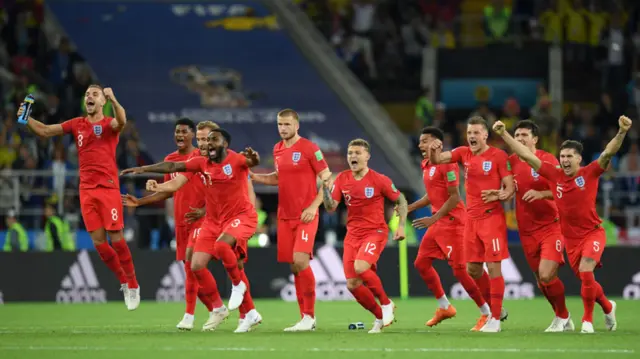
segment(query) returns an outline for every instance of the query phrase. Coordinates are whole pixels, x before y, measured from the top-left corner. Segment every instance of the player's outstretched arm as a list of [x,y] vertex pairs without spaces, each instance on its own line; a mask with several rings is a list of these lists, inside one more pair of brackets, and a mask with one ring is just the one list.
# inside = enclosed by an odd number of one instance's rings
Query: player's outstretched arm
[[131,194],[122,195],[122,201],[124,206],[129,207],[137,207],[146,205],[168,199],[172,197],[172,193],[166,192],[168,193],[160,193],[156,192],[151,195],[141,198],[137,198]]
[[105,88],[103,91],[106,99],[110,101],[115,114],[115,117],[110,124],[113,130],[119,132],[125,126],[127,121],[126,116],[126,111],[117,100],[113,92],[112,88]]
[[61,124],[46,125],[41,122],[29,117],[27,123],[27,127],[34,133],[38,136],[44,138],[48,138],[56,136],[60,136],[64,134],[63,128]]
[[198,172],[201,170],[198,168],[187,168],[186,162],[162,162],[152,165],[145,166],[139,167],[129,168],[122,171],[120,175],[130,174],[153,173],[162,173],[185,172]]
[[149,191],[165,193],[174,193],[182,187],[188,182],[188,178],[183,175],[179,174],[169,181],[159,184],[155,180],[151,180],[147,181],[147,190]]
[[[531,166],[534,170],[538,171],[542,164],[541,160],[532,152],[524,145],[515,140],[506,130],[505,125],[500,121],[496,121],[493,126],[493,130],[497,134],[502,137],[505,142],[517,155]],[[513,190],[513,178],[511,178],[511,187]]]
[[627,116],[623,115],[619,117],[619,130],[615,137],[608,143],[603,151],[599,157],[597,161],[601,168],[606,170],[610,163],[612,158],[619,150],[622,145],[627,132],[631,128],[632,122]]
[[[408,210],[407,208],[408,213],[410,213],[418,209],[421,209],[431,204],[430,200],[427,193],[423,197],[416,201],[408,205]],[[397,211],[397,206],[396,208],[396,213]]]
[[278,184],[278,173],[274,171],[274,172],[267,174],[256,174],[251,172],[250,175],[251,180],[261,184],[273,186],[277,186]]
[[446,164],[451,163],[452,159],[452,155],[451,151],[442,152],[443,145],[441,141],[436,139],[432,143],[429,149],[429,162],[433,164]]
[[260,157],[258,152],[254,151],[251,147],[247,147],[241,154],[246,158],[246,165],[250,168],[254,167],[260,164]]

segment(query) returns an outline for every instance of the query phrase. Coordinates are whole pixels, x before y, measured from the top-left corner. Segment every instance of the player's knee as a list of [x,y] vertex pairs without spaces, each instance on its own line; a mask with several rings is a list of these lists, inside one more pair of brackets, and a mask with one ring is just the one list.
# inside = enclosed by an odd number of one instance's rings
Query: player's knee
[[113,242],[119,242],[119,241],[124,239],[124,237],[122,231],[107,231],[109,237],[112,243]]
[[241,259],[239,259],[237,263],[237,266],[239,270],[243,270],[244,268],[244,261]]
[[541,269],[543,270],[539,270],[538,275],[539,281],[543,283],[548,283],[555,279],[556,275],[556,274],[555,270],[549,269]]
[[361,285],[362,285],[362,280],[359,278],[350,278],[348,279],[347,280],[347,289],[350,291],[352,291]]
[[432,265],[431,260],[430,258],[422,257],[417,257],[415,261],[414,262],[414,267],[420,272],[422,272],[428,270]]
[[295,253],[294,256],[292,265],[293,267],[293,273],[297,273],[305,269],[309,266],[310,259],[308,254],[302,253]]
[[481,264],[479,265],[475,263],[469,263],[466,268],[467,272],[471,277],[475,279],[479,279],[483,274],[483,268]]
[[191,263],[191,271],[193,272],[198,271],[204,268],[205,268],[205,264],[201,261],[197,260],[193,260]]
[[453,271],[454,277],[458,278],[462,278],[467,276],[469,275],[466,269],[462,266],[457,266],[453,268]]
[[595,260],[591,259],[592,258],[583,257],[580,262],[579,265],[578,271],[581,272],[593,272],[597,264]]
[[356,260],[354,264],[354,269],[357,275],[358,274],[359,275],[365,272],[371,268],[371,266],[368,262],[360,260]]
[[496,278],[502,276],[501,269],[501,262],[490,262],[492,263],[487,263],[487,267],[489,276],[491,278]]

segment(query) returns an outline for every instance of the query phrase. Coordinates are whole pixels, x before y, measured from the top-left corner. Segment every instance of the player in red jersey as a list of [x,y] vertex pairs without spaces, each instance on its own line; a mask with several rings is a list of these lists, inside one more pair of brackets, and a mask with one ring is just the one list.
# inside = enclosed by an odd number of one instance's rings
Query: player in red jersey
[[[500,202],[485,203],[482,197],[482,190],[502,189],[508,199],[514,192],[513,180],[507,154],[503,151],[488,145],[488,125],[482,117],[477,116],[469,119],[467,129],[467,138],[469,146],[461,146],[451,151],[441,152],[443,141],[433,140],[429,160],[432,164],[441,164],[461,162],[465,168],[465,182],[468,207],[464,238],[464,256],[469,274],[475,279],[484,297],[489,303],[492,315],[482,327],[478,328],[481,323],[472,329],[487,332],[500,332],[500,319],[505,317],[502,313],[502,307],[505,285],[501,270],[501,261],[509,257],[507,238],[506,221],[503,208]],[[489,274],[487,275],[483,268],[483,263],[487,264]]]
[[[254,233],[257,226],[257,213],[249,198],[247,185],[250,167],[258,165],[260,160],[258,153],[249,148],[242,155],[228,149],[232,136],[221,127],[211,131],[208,137],[208,158],[196,155],[185,162],[167,162],[124,170],[123,173],[139,173],[150,172],[163,173],[186,172],[201,173],[206,183],[206,214],[204,223],[198,231],[192,259],[192,270],[204,294],[211,295],[217,291],[217,285],[211,273],[207,268],[208,263],[213,257],[221,260],[233,284],[228,310],[224,305],[214,309],[213,314],[202,329],[213,330],[229,316],[229,310],[238,309],[245,299],[245,295],[249,288],[249,284],[245,274],[238,266],[238,259],[246,260],[248,255],[247,242]],[[174,192],[188,180],[185,176],[180,176],[170,182],[161,184],[151,183],[149,189],[160,192]],[[244,321],[250,327],[259,324],[262,319],[251,303],[244,303],[251,307]]]
[[322,189],[318,189],[317,177],[324,181],[331,178],[331,174],[320,150],[317,145],[298,134],[299,126],[299,118],[297,113],[289,108],[279,112],[277,116],[278,130],[282,140],[274,146],[273,154],[276,170],[272,173],[264,175],[251,173],[252,180],[262,184],[279,186],[278,197],[278,231],[277,236],[278,262],[289,263],[294,276],[294,281],[301,318],[299,322],[284,331],[310,331],[315,329],[315,291],[316,287],[314,274],[309,264],[313,254],[313,248],[319,220],[318,209],[323,200]]
[[595,301],[601,306],[605,314],[605,324],[608,330],[613,331],[617,329],[616,312],[616,303],[607,299],[601,286],[595,279],[594,270],[601,265],[600,260],[606,244],[606,235],[596,211],[596,200],[599,178],[609,166],[612,158],[619,150],[632,123],[627,116],[619,116],[619,132],[607,145],[598,159],[583,167],[580,166],[583,147],[579,142],[568,140],[561,145],[559,158],[560,166],[555,166],[536,157],[528,148],[517,141],[506,131],[503,123],[499,121],[494,124],[494,131],[504,139],[514,152],[543,177],[555,184],[555,196],[561,220],[561,227],[571,268],[582,281],[581,292],[584,309],[581,333],[593,333],[593,313]]
[[409,212],[431,205],[432,209],[432,216],[415,219],[412,224],[417,228],[428,228],[421,242],[414,264],[420,275],[437,300],[439,305],[432,319],[426,322],[426,326],[434,326],[447,319],[453,318],[457,312],[455,308],[449,301],[442,286],[440,278],[432,263],[434,259],[447,260],[455,276],[480,309],[481,317],[478,322],[484,324],[491,313],[489,305],[483,297],[477,285],[467,272],[463,246],[464,228],[466,220],[466,210],[459,194],[458,165],[454,163],[438,165],[431,164],[428,158],[431,145],[434,140],[444,141],[444,133],[436,127],[427,127],[422,130],[419,142],[419,147],[424,158],[422,163],[423,175],[423,180],[426,192],[424,197],[408,206]]
[[[334,212],[343,196],[347,210],[347,234],[344,240],[343,265],[348,288],[360,305],[374,314],[376,319],[370,333],[380,333],[384,327],[392,324],[394,320],[394,305],[389,299],[375,270],[377,262],[387,242],[389,229],[384,216],[385,212],[384,203],[385,198],[398,204],[399,225],[394,236],[394,240],[402,240],[405,236],[404,224],[407,216],[407,200],[395,187],[389,178],[369,168],[368,163],[370,156],[370,145],[364,139],[354,139],[348,145],[347,159],[351,169],[340,172],[332,186],[328,180],[323,183],[323,198],[325,209]],[[380,305],[375,301],[376,296],[380,300]]]
[[[164,182],[168,182],[179,176],[183,176],[187,178],[186,184],[174,193],[168,192],[156,192],[151,195],[139,199],[129,194],[123,196],[123,205],[130,207],[137,207],[168,199],[174,196],[174,212],[176,240],[176,260],[183,261],[186,276],[185,287],[185,297],[186,305],[184,317],[176,327],[182,330],[189,330],[193,329],[196,296],[200,298],[210,312],[222,305],[222,301],[218,292],[210,296],[204,296],[198,289],[198,283],[191,270],[191,259],[195,242],[196,231],[201,225],[204,220],[204,211],[205,201],[203,195],[205,187],[201,177],[190,173],[173,173],[164,175]],[[189,118],[182,118],[176,122],[174,138],[178,150],[165,157],[165,161],[179,162],[188,160],[191,156],[207,156],[208,150],[207,136],[217,125],[210,121],[199,123],[197,131],[194,123]],[[198,149],[194,148],[193,143],[194,132],[196,134]]]
[[[553,184],[541,176],[516,154],[512,154],[509,159],[513,171],[516,196],[516,214],[521,243],[528,263],[536,278],[540,289],[554,309],[555,317],[545,332],[556,332],[571,331],[575,329],[565,302],[564,284],[557,276],[558,267],[564,264],[563,252],[564,248],[564,239],[561,232],[558,209],[553,199],[552,188]],[[558,161],[552,154],[536,148],[539,130],[537,125],[532,120],[525,120],[517,123],[515,127],[515,140],[522,144],[542,162],[547,162],[555,166],[559,165]],[[499,200],[499,194],[498,190],[485,191],[485,200]]]
[[[102,260],[117,277],[121,284],[121,289],[124,293],[125,304],[129,310],[135,310],[140,304],[140,291],[131,254],[122,232],[124,226],[118,172],[115,157],[120,132],[126,123],[126,111],[117,100],[111,88],[102,89],[100,85],[90,85],[85,93],[84,101],[87,116],[74,118],[60,124],[46,125],[30,117],[27,123],[28,128],[40,137],[48,138],[72,133],[77,148],[80,170],[80,200],[82,217],[86,228]],[[115,118],[103,116],[103,107],[108,100],[110,101],[115,113]],[[23,110],[21,105],[18,116],[22,114]],[[111,246],[107,239],[107,233],[111,241]]]

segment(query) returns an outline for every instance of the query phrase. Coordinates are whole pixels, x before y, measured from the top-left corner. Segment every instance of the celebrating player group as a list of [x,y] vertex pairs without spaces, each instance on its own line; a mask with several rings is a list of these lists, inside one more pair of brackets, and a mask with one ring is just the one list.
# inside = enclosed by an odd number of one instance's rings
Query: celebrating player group
[[[556,315],[546,332],[574,331],[574,324],[565,303],[564,286],[557,274],[566,250],[572,270],[582,282],[581,293],[584,305],[581,332],[594,333],[593,312],[596,301],[603,308],[607,330],[616,330],[616,303],[607,299],[600,284],[593,278],[607,241],[595,208],[598,181],[621,146],[632,120],[622,115],[619,119],[619,131],[596,160],[581,168],[582,145],[575,141],[564,141],[558,158],[537,148],[538,127],[530,120],[518,122],[513,138],[498,120],[492,128],[515,153],[509,157],[504,151],[488,145],[489,127],[482,117],[471,117],[467,127],[467,145],[443,152],[443,131],[431,126],[423,129],[419,145],[424,158],[422,165],[426,195],[410,205],[388,177],[369,168],[370,144],[360,138],[350,142],[346,151],[350,169],[333,176],[318,145],[300,136],[298,113],[289,109],[278,112],[277,127],[282,140],[273,147],[275,172],[255,175],[249,169],[260,164],[260,155],[250,147],[241,152],[231,151],[232,135],[210,120],[196,124],[185,118],[176,122],[174,138],[177,149],[158,164],[122,170],[121,174],[165,173],[164,181],[147,180],[146,189],[154,194],[141,198],[120,194],[115,154],[120,132],[126,123],[126,113],[111,89],[91,84],[85,94],[86,116],[72,119],[60,124],[46,125],[29,117],[25,126],[42,138],[72,133],[78,152],[80,168],[80,198],[83,220],[101,258],[119,280],[127,308],[134,311],[140,304],[140,292],[129,248],[123,238],[122,208],[147,205],[174,196],[176,259],[185,263],[185,313],[177,328],[192,331],[197,297],[211,313],[202,330],[216,330],[236,308],[240,314],[236,333],[247,333],[263,321],[254,305],[245,269],[249,257],[247,242],[255,233],[258,223],[252,182],[278,187],[277,261],[291,265],[301,319],[285,332],[315,331],[315,277],[310,265],[319,219],[319,206],[333,212],[342,200],[347,208],[347,233],[344,243],[343,264],[348,288],[359,304],[376,318],[369,333],[378,333],[395,322],[395,305],[387,296],[375,267],[390,234],[385,219],[385,199],[394,202],[400,223],[392,239],[403,241],[407,214],[431,204],[433,216],[414,219],[413,227],[428,228],[413,264],[437,300],[438,308],[426,326],[434,326],[458,313],[446,296],[438,274],[432,265],[434,258],[448,261],[453,273],[480,310],[480,317],[470,330],[485,332],[501,332],[501,323],[508,315],[503,305],[505,286],[500,263],[509,257],[505,214],[501,203],[515,198],[517,219],[523,250],[540,288]],[[213,259],[221,261],[233,285],[227,305],[223,304],[216,281],[206,265]],[[467,198],[466,208],[460,196],[458,163],[463,164]],[[107,100],[114,106],[115,119],[102,114]],[[192,146],[195,135],[198,148]]]

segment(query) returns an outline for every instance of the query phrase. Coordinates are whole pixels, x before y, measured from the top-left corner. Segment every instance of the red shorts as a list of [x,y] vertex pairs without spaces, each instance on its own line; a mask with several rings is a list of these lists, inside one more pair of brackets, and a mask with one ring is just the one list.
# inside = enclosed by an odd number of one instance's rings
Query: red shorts
[[123,217],[123,205],[120,190],[112,188],[99,187],[91,189],[81,189],[79,194],[82,217],[87,231],[90,232],[103,228],[108,231],[119,231],[124,228]]
[[430,258],[443,260],[447,260],[451,267],[464,267],[465,263],[464,259],[463,244],[464,231],[465,227],[462,225],[442,225],[436,223],[427,230],[420,244],[418,253],[416,259],[423,258]]
[[559,222],[556,222],[530,233],[520,233],[520,239],[526,259],[532,271],[537,271],[539,267],[541,259],[553,261],[561,265],[565,263],[563,254],[564,246],[564,237],[562,236]]
[[315,238],[317,232],[319,220],[319,216],[317,214],[313,221],[309,223],[303,223],[298,219],[279,219],[277,227],[277,261],[283,263],[293,263],[293,252],[306,253],[313,257],[313,253]]
[[598,228],[584,237],[576,239],[566,239],[566,250],[571,268],[576,275],[579,275],[579,266],[580,262],[583,257],[589,258],[595,260],[597,264],[597,268],[602,266],[601,257],[606,245],[606,234],[604,228]]
[[343,264],[345,276],[347,279],[359,277],[358,276],[355,271],[354,265],[356,260],[363,260],[370,264],[374,270],[382,252],[383,251],[388,240],[388,232],[384,231],[380,233],[376,231],[366,236],[351,236],[348,232],[344,240]]
[[480,219],[467,218],[464,231],[464,262],[483,263],[499,262],[509,257],[506,222],[505,216],[502,212],[497,214],[493,214],[486,218]]

